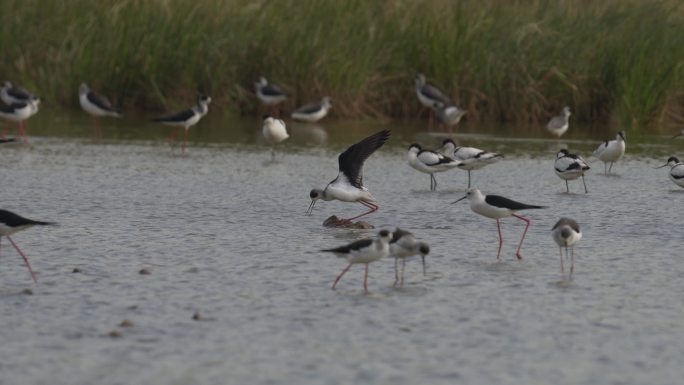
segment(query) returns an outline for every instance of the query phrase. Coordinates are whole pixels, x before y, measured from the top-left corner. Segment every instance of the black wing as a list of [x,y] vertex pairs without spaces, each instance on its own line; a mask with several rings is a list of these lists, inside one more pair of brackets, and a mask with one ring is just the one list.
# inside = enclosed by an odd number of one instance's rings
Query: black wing
[[490,205],[501,208],[506,208],[512,210],[535,209],[546,208],[543,206],[529,205],[511,200],[511,199],[496,195],[486,195],[485,202]]
[[370,239],[364,239],[353,242],[347,245],[332,249],[320,250],[324,252],[345,253],[349,253],[353,250],[359,250],[366,247],[370,246],[374,240]]
[[24,88],[15,86],[11,87],[7,89],[7,94],[16,99],[22,100],[26,100],[31,99],[32,95],[29,91]]
[[261,89],[262,94],[270,96],[286,96],[286,93],[278,86],[274,84],[268,84],[264,86]]
[[90,102],[102,109],[111,112],[120,113],[120,111],[112,106],[111,102],[104,96],[94,92],[90,90],[86,96]]
[[362,171],[363,165],[366,159],[389,139],[390,134],[390,130],[383,130],[351,146],[339,156],[339,171],[343,173],[354,187],[362,188]]
[[565,225],[571,227],[574,231],[580,233],[579,226],[576,221],[570,218],[563,217],[553,226],[552,230],[554,230],[559,227]]
[[445,108],[451,105],[451,101],[437,88],[427,84],[421,88],[421,93],[430,99],[438,101],[444,104]]
[[0,104],[0,112],[11,114],[15,112],[17,110],[25,108],[27,105],[27,103],[21,102],[19,103],[13,103],[9,105]]
[[6,225],[10,227],[16,227],[28,225],[49,225],[53,223],[48,222],[36,221],[22,217],[16,214],[6,210],[0,210],[0,223],[4,223]]
[[403,230],[399,228],[396,228],[396,229],[393,233],[392,239],[391,239],[390,243],[395,243],[402,237],[408,235],[412,235],[410,232]]
[[195,115],[195,111],[192,109],[188,109],[183,111],[182,111],[172,115],[156,118],[152,120],[155,122],[178,123],[186,121]]
[[16,140],[13,138],[2,138],[1,140],[0,138],[0,143],[4,143],[13,142]]
[[322,107],[321,103],[319,102],[314,102],[305,105],[299,108],[292,113],[304,113],[308,114],[309,113],[313,113],[319,111]]

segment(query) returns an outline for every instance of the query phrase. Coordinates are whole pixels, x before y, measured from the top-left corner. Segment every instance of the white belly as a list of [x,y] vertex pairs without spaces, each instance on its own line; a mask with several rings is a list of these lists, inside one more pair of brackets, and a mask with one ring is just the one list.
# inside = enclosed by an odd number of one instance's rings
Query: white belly
[[615,162],[619,160],[624,154],[625,150],[625,141],[613,141],[608,144],[605,150],[600,153],[597,157],[604,162]]
[[513,212],[506,208],[500,208],[493,206],[488,205],[484,202],[480,203],[476,203],[472,202],[471,207],[472,211],[489,218],[498,219],[511,216]]

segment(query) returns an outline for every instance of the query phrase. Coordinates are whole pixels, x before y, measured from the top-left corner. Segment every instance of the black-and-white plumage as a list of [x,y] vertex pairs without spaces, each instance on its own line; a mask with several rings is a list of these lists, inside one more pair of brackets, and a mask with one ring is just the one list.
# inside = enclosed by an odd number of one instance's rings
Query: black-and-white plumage
[[424,149],[418,144],[412,144],[408,150],[407,160],[409,165],[413,168],[419,171],[430,175],[430,190],[435,191],[437,187],[437,182],[434,173],[446,171],[458,167],[460,162],[449,157],[434,151]]
[[28,219],[6,210],[0,210],[0,242],[2,237],[6,237],[17,251],[22,257],[34,281],[37,281],[34,273],[30,265],[27,257],[19,248],[10,237],[10,235],[22,230],[38,225],[50,225],[54,223]]
[[79,88],[79,101],[81,106],[86,112],[95,117],[101,117],[105,116],[116,117],[121,117],[121,109],[114,107],[107,97],[92,90],[84,83],[82,83]]
[[0,144],[4,143],[8,143],[15,142],[15,139],[13,138],[0,138]]
[[456,203],[464,199],[468,199],[470,203],[470,207],[472,211],[488,218],[496,219],[499,236],[499,247],[497,255],[497,259],[499,259],[503,240],[500,229],[499,219],[510,216],[513,216],[526,222],[526,226],[520,241],[516,254],[517,259],[521,259],[520,250],[526,233],[531,223],[529,219],[516,214],[517,211],[532,209],[541,209],[545,206],[531,205],[519,202],[497,195],[484,195],[477,189],[468,189],[465,196],[452,203]]
[[2,86],[0,88],[0,98],[5,104],[9,105],[17,103],[23,103],[28,102],[33,99],[37,99],[38,98],[26,89],[22,87],[14,85],[9,81],[4,81]]
[[317,122],[325,117],[328,113],[332,106],[331,98],[325,95],[320,102],[316,102],[307,104],[303,106],[292,112],[291,117],[296,120],[312,123]]
[[[593,152],[593,156],[604,162],[604,171],[607,176],[612,171],[612,167],[615,162],[621,159],[625,152],[625,143],[626,137],[624,131],[619,131],[615,140],[607,140],[599,145],[599,147]],[[608,169],[608,163],[610,163],[610,167]]]
[[585,160],[581,157],[575,154],[571,154],[567,149],[561,149],[558,153],[554,165],[554,170],[557,176],[565,181],[566,185],[566,192],[569,193],[569,189],[568,180],[574,180],[581,177],[584,185],[585,193],[589,193],[588,192],[584,178],[584,175],[590,168]]
[[560,260],[561,272],[564,273],[563,260],[563,254],[562,249],[565,248],[566,252],[565,257],[568,258],[568,249],[571,249],[570,257],[570,275],[572,275],[574,268],[574,244],[578,242],[582,238],[582,234],[576,221],[570,218],[563,217],[556,223],[552,229],[552,237],[559,247],[560,251]]
[[379,260],[387,256],[390,250],[389,243],[393,235],[387,230],[381,230],[375,238],[369,238],[356,241],[346,245],[331,249],[325,249],[320,251],[333,253],[339,257],[344,258],[348,261],[349,265],[337,276],[332,286],[333,289],[345,273],[350,269],[352,265],[361,263],[365,264],[364,285],[365,292],[368,292],[367,284],[368,270],[368,264]]
[[549,132],[559,138],[568,130],[569,126],[569,117],[571,116],[570,107],[565,106],[562,111],[560,115],[552,117],[547,124],[546,127]]
[[23,143],[27,143],[26,130],[25,132],[26,120],[37,113],[39,109],[40,99],[36,97],[34,97],[24,102],[16,102],[9,105],[0,105],[0,117],[7,120],[17,123],[19,137],[21,135]]
[[265,77],[261,76],[255,84],[255,92],[259,100],[263,103],[267,105],[272,106],[282,102],[286,100],[288,96],[282,89],[282,88],[275,84],[269,83]]
[[[425,262],[425,257],[430,251],[429,245],[427,243],[418,241],[414,235],[410,232],[398,228],[393,232],[390,244],[390,256],[395,258],[395,284],[403,285],[404,279],[405,260],[415,255],[420,255],[422,260],[423,270],[424,276],[426,271]],[[399,258],[402,262],[401,267],[401,274],[399,274],[398,263]]]
[[667,163],[662,166],[656,168],[661,168],[669,166],[670,168],[668,175],[672,182],[678,186],[684,188],[684,164],[676,157],[673,156],[668,158]]
[[311,203],[307,211],[308,215],[312,213],[316,201],[320,199],[325,201],[338,200],[346,202],[359,202],[371,210],[355,217],[345,220],[349,221],[377,211],[379,207],[376,200],[371,194],[363,185],[363,165],[366,159],[389,139],[390,134],[390,130],[384,130],[366,138],[359,142],[351,146],[339,156],[338,160],[339,166],[339,171],[338,176],[323,189],[313,189],[310,193]]
[[485,151],[472,147],[463,147],[459,146],[451,139],[445,139],[442,144],[442,146],[438,149],[436,151],[452,158],[460,162],[458,168],[468,172],[468,189],[471,185],[471,171],[480,169],[503,159],[503,155],[497,153]]
[[187,141],[187,132],[189,128],[199,122],[201,118],[205,116],[208,112],[208,106],[211,101],[211,97],[203,95],[199,95],[197,104],[190,108],[171,115],[156,118],[152,121],[172,126],[180,127],[184,128],[184,139],[182,145],[182,150],[184,153]]
[[427,84],[425,75],[419,73],[415,77],[415,90],[420,103],[429,108],[434,109],[437,102],[441,103],[444,106],[448,106],[452,104],[450,100],[437,88],[429,84]]

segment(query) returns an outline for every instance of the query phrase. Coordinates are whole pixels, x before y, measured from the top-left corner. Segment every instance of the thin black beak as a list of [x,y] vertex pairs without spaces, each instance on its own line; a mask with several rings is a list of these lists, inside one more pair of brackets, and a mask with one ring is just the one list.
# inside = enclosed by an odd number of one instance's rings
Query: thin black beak
[[316,201],[314,200],[312,200],[308,209],[307,210],[306,215],[311,215]]
[[654,167],[654,169],[658,169],[668,166],[668,163],[667,163],[663,165],[658,167]]
[[426,268],[425,255],[421,255],[423,270],[424,277],[426,274]]
[[451,203],[451,204],[455,204],[455,203],[459,202],[464,199],[468,197],[467,196],[463,196],[463,197]]

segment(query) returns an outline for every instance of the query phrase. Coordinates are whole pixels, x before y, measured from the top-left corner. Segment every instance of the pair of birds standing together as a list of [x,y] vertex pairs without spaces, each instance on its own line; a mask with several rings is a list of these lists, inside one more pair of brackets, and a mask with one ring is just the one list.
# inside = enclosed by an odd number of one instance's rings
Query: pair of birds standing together
[[[279,86],[273,83],[269,83],[265,77],[261,76],[254,84],[255,92],[259,100],[266,105],[271,116],[278,116],[277,105],[287,100],[288,96],[286,92]],[[325,117],[329,112],[332,107],[332,102],[330,96],[325,96],[318,102],[314,102],[303,105],[291,113],[291,117],[296,120],[311,123],[317,122]]]

